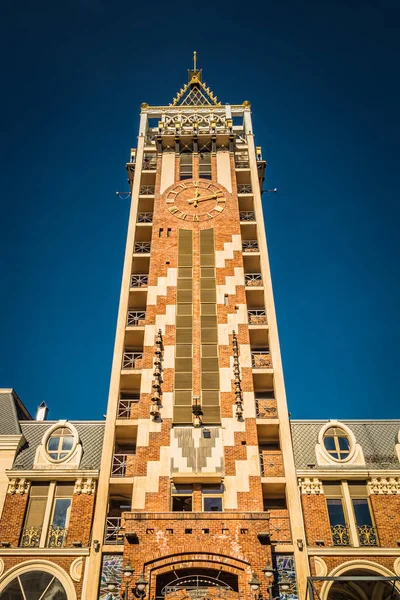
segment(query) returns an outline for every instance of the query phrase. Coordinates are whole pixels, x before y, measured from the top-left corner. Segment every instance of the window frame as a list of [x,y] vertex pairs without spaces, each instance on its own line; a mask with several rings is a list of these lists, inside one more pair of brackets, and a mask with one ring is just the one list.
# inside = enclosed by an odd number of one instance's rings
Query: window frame
[[[332,464],[345,464],[351,462],[354,458],[356,454],[357,446],[355,435],[347,425],[335,420],[331,420],[324,424],[321,428],[318,435],[318,443],[324,457]],[[347,435],[350,445],[348,456],[339,459],[332,456],[325,446],[325,433],[332,428],[340,429]]]
[[[79,436],[77,430],[70,422],[62,420],[55,423],[50,427],[46,431],[43,436],[42,440],[41,445],[43,449],[45,458],[49,463],[54,464],[61,464],[70,460],[74,456],[78,446],[79,442]],[[59,429],[67,429],[70,431],[73,438],[73,443],[71,449],[67,451],[65,456],[61,458],[57,459],[52,458],[48,449],[48,444],[50,439],[54,433]]]

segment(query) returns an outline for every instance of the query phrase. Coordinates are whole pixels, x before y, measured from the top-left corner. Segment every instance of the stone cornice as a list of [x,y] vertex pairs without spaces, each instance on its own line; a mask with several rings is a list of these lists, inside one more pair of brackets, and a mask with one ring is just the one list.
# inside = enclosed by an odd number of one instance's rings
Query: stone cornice
[[369,556],[400,556],[400,548],[382,548],[374,546],[368,547],[363,546],[363,547],[308,547],[307,549],[309,556],[346,556],[351,557],[356,556],[360,556],[364,557]]
[[25,442],[25,437],[21,434],[14,435],[0,435],[0,450],[14,450],[16,453],[20,449]]
[[29,470],[13,469],[6,470],[6,475],[10,478],[26,478],[33,481],[37,481],[44,480],[42,481],[57,480],[72,480],[80,478],[91,478],[98,479],[99,474],[99,470],[62,470],[55,467],[51,469],[33,469]]
[[392,477],[400,477],[400,464],[398,469],[394,470],[392,469],[388,470],[378,469],[371,470],[362,468],[362,469],[356,467],[352,468],[308,469],[297,470],[296,473],[299,478],[317,478],[322,480],[339,479],[354,479],[352,480],[361,479],[365,480],[367,479],[381,477],[387,478]]
[[369,494],[380,495],[400,495],[400,477],[372,477],[367,483]]
[[180,520],[188,521],[211,520],[241,520],[239,521],[249,520],[268,521],[270,517],[269,512],[224,512],[223,513],[217,512],[167,512],[163,513],[157,512],[143,512],[139,513],[135,512],[124,512],[124,516],[125,520],[143,521],[147,520],[154,521],[171,520],[175,521]]
[[90,552],[90,548],[62,548],[58,549],[40,548],[0,548],[0,556],[30,556],[34,557],[47,556],[51,556],[55,557],[60,556],[87,556]]

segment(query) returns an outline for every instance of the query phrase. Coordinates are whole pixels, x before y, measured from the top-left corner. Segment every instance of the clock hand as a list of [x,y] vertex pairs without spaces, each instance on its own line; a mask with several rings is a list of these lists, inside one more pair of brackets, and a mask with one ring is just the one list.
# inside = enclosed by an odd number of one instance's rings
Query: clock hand
[[215,193],[215,194],[207,196],[202,196],[190,199],[188,201],[189,204],[197,204],[198,202],[207,201],[205,200],[215,199],[219,197],[222,197],[222,194],[219,194]]

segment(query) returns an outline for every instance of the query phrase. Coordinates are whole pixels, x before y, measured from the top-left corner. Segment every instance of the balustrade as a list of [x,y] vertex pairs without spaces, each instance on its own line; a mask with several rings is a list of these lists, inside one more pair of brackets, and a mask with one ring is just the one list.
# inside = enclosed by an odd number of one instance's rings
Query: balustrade
[[259,252],[258,240],[243,240],[242,243],[242,251],[245,252]]
[[142,195],[154,195],[155,193],[155,186],[149,185],[141,185],[140,188],[139,194]]
[[376,532],[375,528],[371,525],[362,525],[357,527],[358,534],[359,540],[361,546],[374,546],[378,545]]
[[259,419],[277,418],[277,405],[275,399],[268,399],[256,398],[256,417]]
[[350,538],[349,529],[347,525],[341,524],[337,524],[331,527],[332,539],[334,546],[350,546]]
[[122,517],[107,517],[106,522],[104,540],[104,544],[112,545],[123,544],[123,533],[121,532],[122,528]]
[[134,251],[135,253],[144,254],[149,254],[151,246],[150,242],[135,242],[134,247]]
[[153,213],[151,212],[139,212],[137,215],[137,222],[140,223],[152,223],[153,217]]
[[252,367],[256,369],[268,368],[272,368],[271,354],[269,350],[265,349],[265,350],[251,350],[252,362]]
[[134,351],[125,351],[123,354],[123,358],[122,369],[140,369],[142,366],[143,353]]
[[118,403],[117,418],[120,419],[127,419],[138,418],[138,406],[139,396],[134,399],[124,399],[120,398]]
[[127,326],[145,326],[146,312],[144,311],[132,310],[128,310],[127,319]]
[[60,548],[64,547],[67,537],[68,529],[60,527],[50,527],[49,532],[48,538],[47,547],[52,548]]
[[139,287],[137,288],[143,287],[147,287],[148,285],[148,275],[146,274],[132,274],[131,277],[131,283],[130,287]]
[[261,477],[280,477],[284,476],[283,461],[282,452],[273,450],[262,450],[260,453],[260,459]]
[[252,194],[252,188],[251,184],[238,184],[238,194]]
[[249,286],[254,287],[261,287],[263,284],[262,277],[261,273],[246,273],[245,276],[245,285],[249,287]]
[[31,548],[35,547],[39,547],[40,540],[42,531],[41,528],[32,527],[23,529],[20,542],[20,547],[27,547]]
[[246,159],[237,159],[236,157],[235,164],[236,169],[248,169],[250,168],[249,161]]
[[243,222],[254,222],[256,221],[255,212],[253,211],[240,211],[240,221]]
[[142,167],[143,170],[156,170],[157,162],[157,160],[155,159],[148,159],[144,158],[143,160]]
[[249,309],[248,312],[248,323],[252,325],[263,325],[267,324],[266,310],[262,309]]
[[134,468],[135,454],[118,454],[113,455],[112,467],[111,474],[112,477],[134,477]]

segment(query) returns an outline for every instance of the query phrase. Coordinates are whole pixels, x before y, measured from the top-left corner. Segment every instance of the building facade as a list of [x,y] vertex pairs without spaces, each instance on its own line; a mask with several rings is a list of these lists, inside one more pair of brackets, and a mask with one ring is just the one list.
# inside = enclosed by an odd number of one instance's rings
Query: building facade
[[[291,425],[295,460],[302,506],[311,575],[315,577],[335,577],[334,581],[314,580],[314,598],[319,592],[321,600],[351,600],[399,598],[399,583],[396,591],[393,587],[394,581],[384,581],[375,579],[381,577],[400,577],[400,421],[332,421],[292,421]],[[364,576],[367,580],[356,580]],[[343,576],[351,580],[341,580]]]
[[[143,572],[148,598],[169,598],[194,586],[196,593],[217,593],[249,599],[255,594],[248,581],[259,581],[259,590],[266,598],[273,579],[262,570],[269,564],[276,565],[276,579],[289,577],[292,597],[304,594],[308,563],[299,541],[304,539],[292,449],[261,202],[265,165],[259,148],[255,148],[249,101],[239,105],[222,105],[202,80],[202,72],[194,66],[185,85],[168,106],[142,105],[137,148],[132,149],[127,169],[131,188],[131,206],[105,431],[105,439],[93,531],[93,538],[102,540],[102,551],[89,556],[92,581],[101,581],[100,598],[107,599],[109,577],[120,583],[123,567],[131,563],[136,575]],[[99,596],[95,584],[87,597],[94,600]],[[296,569],[298,593],[293,578]]]
[[76,600],[83,597],[88,583],[87,560],[93,544],[91,533],[103,441],[104,422],[46,421],[47,406],[43,405],[39,407],[36,421],[29,413],[13,389],[1,389],[0,394],[1,417],[0,422],[0,597],[4,600],[25,600],[29,598],[64,600]]

